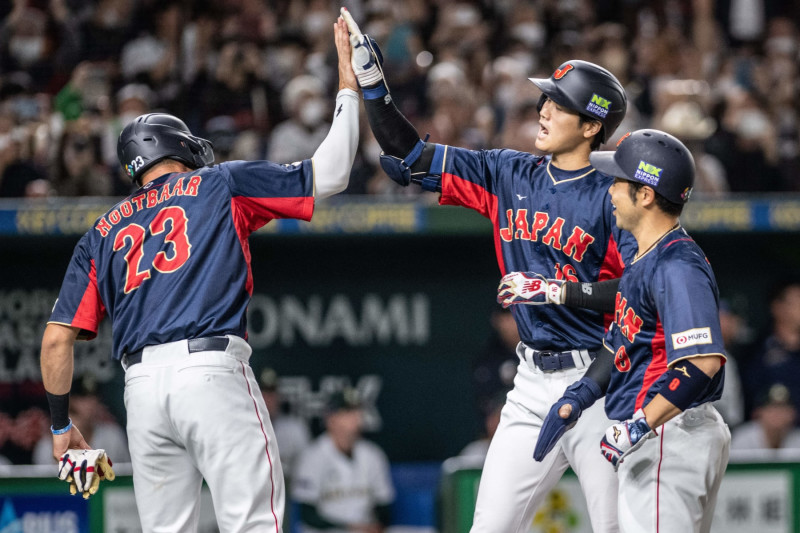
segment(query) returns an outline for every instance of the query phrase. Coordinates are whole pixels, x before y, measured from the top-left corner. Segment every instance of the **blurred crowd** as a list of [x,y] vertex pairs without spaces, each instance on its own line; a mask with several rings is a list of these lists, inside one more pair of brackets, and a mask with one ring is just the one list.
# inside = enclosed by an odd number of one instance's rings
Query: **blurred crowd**
[[[396,103],[423,135],[429,132],[433,141],[477,149],[502,147],[531,151],[538,126],[535,105],[539,95],[527,77],[546,77],[565,60],[579,57],[605,66],[621,80],[629,95],[628,116],[616,135],[642,127],[656,127],[675,134],[692,148],[698,167],[697,193],[800,191],[800,3],[777,0],[408,0],[349,0],[344,3],[382,47],[389,84]],[[132,190],[116,159],[116,137],[126,122],[144,112],[162,110],[182,117],[194,132],[213,141],[218,160],[267,158],[283,164],[310,157],[328,130],[337,82],[332,26],[341,3],[322,0],[160,0],[12,0],[0,4],[0,197],[123,195]],[[416,190],[398,188],[385,179],[377,163],[380,150],[362,116],[362,137],[348,192],[352,194],[417,194]]]

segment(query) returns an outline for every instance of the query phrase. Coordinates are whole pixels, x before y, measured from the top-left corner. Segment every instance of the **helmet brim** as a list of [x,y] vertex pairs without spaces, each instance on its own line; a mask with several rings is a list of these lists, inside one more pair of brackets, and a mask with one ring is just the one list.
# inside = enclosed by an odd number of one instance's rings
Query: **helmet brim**
[[616,152],[612,151],[603,151],[599,152],[592,152],[589,157],[591,165],[598,171],[610,176],[625,179],[631,181],[635,181],[630,178],[616,161],[615,156]]

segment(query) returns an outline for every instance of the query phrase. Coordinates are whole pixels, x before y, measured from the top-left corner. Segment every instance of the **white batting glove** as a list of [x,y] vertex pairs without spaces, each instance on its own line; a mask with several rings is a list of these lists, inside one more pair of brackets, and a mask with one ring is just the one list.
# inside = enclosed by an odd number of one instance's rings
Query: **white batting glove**
[[643,409],[638,409],[631,419],[615,424],[608,428],[600,443],[601,453],[614,466],[615,472],[626,456],[633,452],[642,446],[646,440],[656,436],[655,431],[651,429],[646,421]]
[[512,272],[503,277],[498,287],[497,301],[505,308],[517,304],[535,305],[552,304],[561,304],[563,296],[563,281],[559,280],[547,279],[543,275],[533,272]]
[[349,38],[351,45],[351,62],[360,86],[364,88],[375,85],[384,80],[382,69],[383,57],[375,41],[367,35],[362,34],[358,26],[349,12],[345,7],[341,7],[340,12],[348,27],[350,34]]
[[69,483],[71,495],[79,493],[86,499],[97,492],[101,480],[105,479],[110,481],[115,478],[111,462],[106,453],[103,449],[69,449],[59,460],[58,478]]

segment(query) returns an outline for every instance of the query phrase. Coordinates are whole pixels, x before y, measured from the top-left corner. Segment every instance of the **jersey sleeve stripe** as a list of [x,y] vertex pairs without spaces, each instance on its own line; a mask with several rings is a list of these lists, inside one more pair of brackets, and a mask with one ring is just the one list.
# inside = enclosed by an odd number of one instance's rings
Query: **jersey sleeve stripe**
[[[603,259],[597,281],[603,281],[611,279],[615,279],[621,277],[624,269],[624,265],[616,241],[611,234],[608,242],[605,255]],[[603,317],[604,329],[606,332],[614,318],[613,313],[604,313]]]
[[[236,196],[231,199],[233,203],[241,213],[237,223],[237,229],[243,229],[249,234],[274,219],[291,218],[310,221],[312,217],[315,203],[313,197],[281,197],[263,198]],[[243,224],[246,219],[248,222],[247,226],[238,227]]]
[[105,307],[101,300],[97,285],[96,268],[94,259],[91,259],[91,266],[88,277],[88,282],[74,316],[69,325],[78,328],[82,330],[80,337],[87,340],[96,337],[99,324],[102,320],[105,314]]
[[502,252],[502,241],[500,235],[498,215],[498,200],[496,195],[490,193],[479,185],[455,175],[448,173],[442,173],[442,195],[440,199],[440,205],[455,205],[471,208],[490,220],[493,226],[493,235],[498,265],[503,276],[506,272]]
[[642,408],[648,392],[651,387],[661,376],[667,369],[667,358],[663,325],[659,316],[658,318],[655,333],[651,343],[651,361],[645,371],[641,388],[637,396],[634,411]]

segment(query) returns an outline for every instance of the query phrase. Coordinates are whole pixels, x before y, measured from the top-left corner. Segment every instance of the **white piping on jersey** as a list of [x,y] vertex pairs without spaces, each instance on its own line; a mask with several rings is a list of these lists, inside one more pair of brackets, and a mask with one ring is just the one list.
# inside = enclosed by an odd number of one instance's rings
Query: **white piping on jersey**
[[547,163],[546,170],[552,181],[555,185],[572,181],[583,178],[594,172],[597,169],[592,168],[587,172],[579,176],[572,178],[564,179],[559,181],[555,178],[551,172],[550,167],[552,160],[551,158]]
[[446,165],[447,153],[449,146],[445,144],[444,148],[444,152],[442,158],[442,165],[441,172],[440,176],[443,176],[445,172]]
[[633,264],[646,255],[656,247],[658,243],[662,241],[665,237],[675,230],[679,229],[681,227],[680,222],[678,222],[673,226],[663,235],[652,244],[643,252],[639,256],[639,252],[636,253],[633,260],[630,262]]

